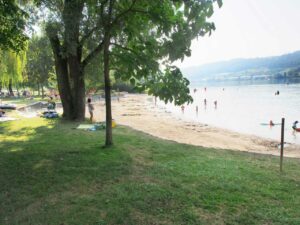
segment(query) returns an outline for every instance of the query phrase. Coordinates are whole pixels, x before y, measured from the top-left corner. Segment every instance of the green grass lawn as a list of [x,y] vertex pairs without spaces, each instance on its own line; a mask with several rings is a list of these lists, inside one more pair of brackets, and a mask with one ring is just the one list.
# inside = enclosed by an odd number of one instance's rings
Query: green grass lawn
[[125,127],[118,126],[113,132],[115,145],[111,148],[103,148],[104,138],[104,131],[90,132],[73,129],[78,124],[37,118],[0,123],[0,225],[26,224],[72,225],[133,224],[143,225],[160,224],[300,224],[300,159],[284,159],[284,172],[279,174],[279,159],[275,157],[231,151],[202,148],[161,140]]

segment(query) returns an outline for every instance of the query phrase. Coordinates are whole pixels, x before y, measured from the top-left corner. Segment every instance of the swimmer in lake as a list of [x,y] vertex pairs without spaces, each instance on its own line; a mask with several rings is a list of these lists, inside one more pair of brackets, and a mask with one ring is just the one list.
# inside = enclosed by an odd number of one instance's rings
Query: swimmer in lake
[[214,101],[215,110],[217,107],[217,101]]
[[270,126],[274,126],[275,125],[271,119],[269,123]]
[[292,128],[294,129],[292,130],[296,130],[297,128],[298,121],[295,121],[293,124]]

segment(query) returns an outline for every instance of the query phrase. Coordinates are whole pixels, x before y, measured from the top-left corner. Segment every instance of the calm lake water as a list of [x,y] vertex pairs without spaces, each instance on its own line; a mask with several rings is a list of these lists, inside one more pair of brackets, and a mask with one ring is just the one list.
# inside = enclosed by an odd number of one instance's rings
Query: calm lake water
[[[252,85],[232,86],[220,87],[213,87],[207,86],[205,92],[204,87],[197,87],[195,94],[192,87],[191,92],[194,99],[194,103],[186,106],[183,114],[180,107],[169,104],[165,105],[162,101],[157,103],[159,107],[165,107],[167,111],[171,112],[173,116],[188,121],[194,121],[203,123],[217,127],[220,127],[246,134],[251,134],[280,141],[280,135],[281,129],[280,125],[271,127],[267,125],[261,125],[261,123],[267,123],[271,120],[275,123],[280,123],[283,116],[285,119],[285,142],[300,144],[300,132],[296,133],[292,131],[292,123],[296,120],[300,120],[300,84],[271,84],[267,85]],[[204,105],[204,99],[207,99],[207,106]],[[274,95],[277,90],[281,93],[278,95]],[[217,101],[217,109],[214,105],[214,101]],[[198,115],[196,112],[196,106],[198,106]]]

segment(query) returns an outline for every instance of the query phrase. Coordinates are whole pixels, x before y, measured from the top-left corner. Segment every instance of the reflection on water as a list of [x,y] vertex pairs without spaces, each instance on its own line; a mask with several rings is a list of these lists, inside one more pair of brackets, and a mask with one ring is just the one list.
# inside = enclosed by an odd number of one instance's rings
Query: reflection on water
[[[262,122],[268,124],[271,119],[275,123],[280,123],[283,116],[286,120],[285,133],[285,141],[300,144],[300,133],[294,133],[292,129],[292,123],[296,120],[300,120],[300,84],[269,84],[267,85],[247,85],[239,86],[213,87],[207,86],[205,92],[205,87],[196,87],[197,91],[194,94],[194,88],[190,89],[194,100],[193,104],[185,105],[183,114],[181,108],[170,104],[166,105],[167,110],[172,112],[173,115],[179,118],[190,121],[196,121],[212,125],[218,127],[226,128],[238,132],[257,135],[262,137],[280,140],[280,125],[272,127],[265,125],[261,125]],[[164,102],[158,102],[158,106],[163,106]],[[279,95],[274,94],[279,90]]]

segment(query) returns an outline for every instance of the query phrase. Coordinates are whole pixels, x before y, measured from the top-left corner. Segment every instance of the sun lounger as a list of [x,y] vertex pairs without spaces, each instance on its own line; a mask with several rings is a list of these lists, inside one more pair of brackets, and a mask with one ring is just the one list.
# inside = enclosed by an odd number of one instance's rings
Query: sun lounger
[[16,108],[16,106],[11,104],[0,104],[0,109],[1,109],[5,110],[3,109],[11,110],[15,110]]

